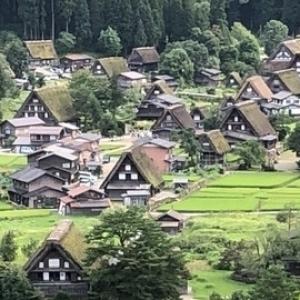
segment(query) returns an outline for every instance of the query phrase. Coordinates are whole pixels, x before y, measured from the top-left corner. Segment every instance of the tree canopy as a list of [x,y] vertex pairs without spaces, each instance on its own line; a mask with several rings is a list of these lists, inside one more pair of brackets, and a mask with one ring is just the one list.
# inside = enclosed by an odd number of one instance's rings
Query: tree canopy
[[179,299],[179,287],[184,285],[187,274],[185,270],[183,257],[180,251],[155,222],[147,217],[144,212],[136,208],[125,210],[120,209],[113,211],[103,213],[101,216],[100,224],[95,225],[87,237],[89,244],[87,252],[87,262],[88,266],[92,266],[90,274],[92,289],[91,299],[123,299],[142,300],[146,299],[153,300],[159,299],[163,300],[174,299]]

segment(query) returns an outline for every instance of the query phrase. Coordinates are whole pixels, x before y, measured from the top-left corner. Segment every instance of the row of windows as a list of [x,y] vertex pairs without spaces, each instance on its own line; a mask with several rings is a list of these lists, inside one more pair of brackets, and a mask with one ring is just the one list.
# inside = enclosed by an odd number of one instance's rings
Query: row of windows
[[124,180],[128,179],[129,181],[129,179],[134,180],[138,180],[138,175],[139,174],[135,173],[128,174],[120,172],[118,175],[119,180]]
[[24,112],[23,115],[23,117],[36,117],[45,118],[49,118],[49,114],[46,112],[42,113],[34,112]]
[[[53,258],[48,260],[48,264],[49,268],[51,268],[55,269],[60,268],[60,259]],[[63,267],[66,269],[70,268],[70,265],[68,261],[64,261]],[[39,262],[39,267],[40,269],[44,268],[44,262]]]
[[[246,127],[243,123],[240,127],[241,132],[242,131],[245,131],[246,129]],[[228,127],[227,127],[230,132],[232,129],[232,125],[230,124],[228,124]]]

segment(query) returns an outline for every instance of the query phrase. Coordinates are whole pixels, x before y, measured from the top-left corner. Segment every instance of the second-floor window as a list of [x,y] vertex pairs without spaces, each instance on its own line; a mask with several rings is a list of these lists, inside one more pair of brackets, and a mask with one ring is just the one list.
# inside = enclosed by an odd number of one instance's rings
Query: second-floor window
[[49,259],[48,264],[50,269],[51,268],[59,268],[60,266],[60,260],[55,258],[56,259]]
[[69,162],[67,163],[63,163],[62,166],[64,169],[70,169],[71,168],[71,164]]
[[131,165],[130,164],[126,164],[125,167],[125,171],[131,171]]
[[126,180],[126,174],[124,173],[119,173],[118,176],[119,180]]

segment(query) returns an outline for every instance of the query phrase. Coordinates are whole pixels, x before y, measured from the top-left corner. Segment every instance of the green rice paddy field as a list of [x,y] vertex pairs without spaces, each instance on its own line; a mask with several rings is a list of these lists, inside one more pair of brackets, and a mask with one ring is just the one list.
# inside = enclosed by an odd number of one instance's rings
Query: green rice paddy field
[[207,212],[242,211],[267,211],[280,210],[289,207],[300,209],[300,182],[299,173],[277,172],[237,172],[221,177],[208,183],[207,187],[192,193],[182,200],[165,205],[160,208],[161,211],[172,209],[183,212]]

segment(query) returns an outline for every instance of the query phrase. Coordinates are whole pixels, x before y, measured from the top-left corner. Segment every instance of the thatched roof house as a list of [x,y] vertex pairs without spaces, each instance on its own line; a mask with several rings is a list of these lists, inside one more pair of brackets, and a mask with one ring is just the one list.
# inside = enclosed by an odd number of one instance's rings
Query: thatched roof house
[[114,167],[101,185],[101,189],[104,189],[109,198],[113,201],[123,201],[123,195],[129,192],[142,193],[145,195],[145,202],[158,190],[163,182],[163,179],[154,166],[150,158],[142,151],[141,147],[135,147],[123,153]]
[[153,71],[157,70],[160,59],[160,56],[155,47],[141,47],[139,48],[134,48],[131,53],[128,59],[128,64],[130,69],[134,71],[142,72]]
[[289,69],[285,70],[277,71],[273,73],[268,81],[269,86],[271,90],[275,93],[277,93],[281,91],[286,91],[290,92],[294,95],[300,95],[300,78],[296,70],[294,69]]
[[[72,122],[76,121],[76,113],[73,106],[73,100],[70,94],[68,87],[64,85],[56,85],[54,86],[46,86],[39,89],[33,90],[26,99],[21,107],[14,117],[18,118],[23,117],[28,117],[37,116],[48,124],[52,125],[57,124],[60,122]],[[35,108],[32,110],[31,108]]]
[[25,47],[27,48],[29,55],[31,61],[51,61],[59,59],[57,54],[52,40],[33,40],[31,41],[24,41]]
[[273,94],[272,92],[264,80],[261,76],[256,75],[248,78],[243,84],[239,92],[236,97],[236,100],[248,100],[260,98],[261,99],[266,99],[267,101],[271,101]]
[[27,262],[24,267],[25,272],[35,288],[39,289],[48,298],[55,297],[58,292],[64,292],[74,299],[80,296],[80,299],[86,299],[88,291],[88,283],[84,278],[84,274],[82,264],[85,257],[86,244],[84,236],[78,231],[70,220],[62,220],[49,235],[38,249]]
[[97,59],[94,63],[92,67],[92,70],[95,75],[104,75],[110,78],[116,77],[120,75],[120,74],[124,72],[128,72],[129,70],[126,59],[122,57],[109,57],[107,58],[103,58]]

